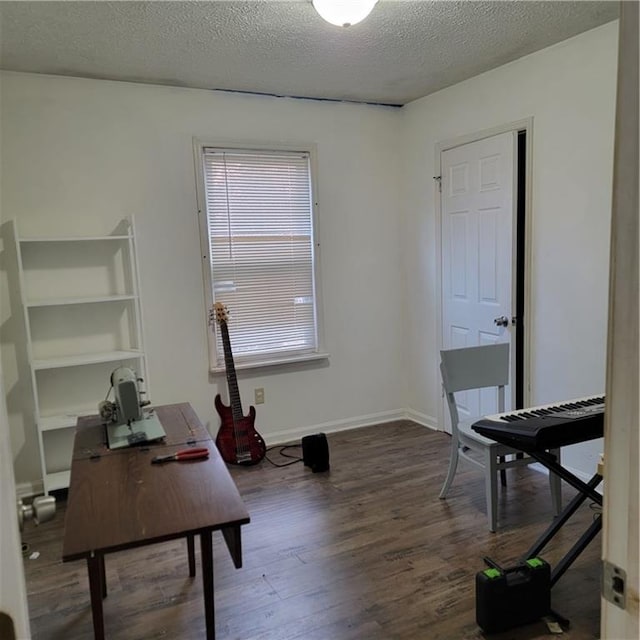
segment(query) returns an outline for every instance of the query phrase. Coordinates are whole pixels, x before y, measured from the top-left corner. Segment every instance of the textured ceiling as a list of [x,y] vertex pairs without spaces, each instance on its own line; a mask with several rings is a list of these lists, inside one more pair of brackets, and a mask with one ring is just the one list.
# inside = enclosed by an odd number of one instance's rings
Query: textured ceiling
[[250,0],[202,2],[0,2],[1,69],[291,96],[401,105],[617,18],[618,2],[438,1],[380,0],[366,21],[346,29],[326,24],[316,13],[309,0]]

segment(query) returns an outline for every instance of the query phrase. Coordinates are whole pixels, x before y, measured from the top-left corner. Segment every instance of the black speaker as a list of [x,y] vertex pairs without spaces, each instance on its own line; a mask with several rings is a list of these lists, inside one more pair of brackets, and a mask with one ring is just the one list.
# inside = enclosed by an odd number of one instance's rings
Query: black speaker
[[329,458],[329,449],[325,433],[320,433],[303,437],[301,442],[302,446],[303,462],[304,466],[309,466],[314,473],[327,471],[330,469]]

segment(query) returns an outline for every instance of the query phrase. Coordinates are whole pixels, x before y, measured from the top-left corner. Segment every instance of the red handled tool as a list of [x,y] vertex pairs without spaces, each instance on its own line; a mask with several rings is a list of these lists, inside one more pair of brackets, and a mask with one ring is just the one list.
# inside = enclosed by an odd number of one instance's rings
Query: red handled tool
[[188,449],[184,449],[172,454],[154,457],[151,461],[153,465],[171,461],[190,461],[203,459],[207,459],[209,456],[209,450],[206,448],[192,448]]

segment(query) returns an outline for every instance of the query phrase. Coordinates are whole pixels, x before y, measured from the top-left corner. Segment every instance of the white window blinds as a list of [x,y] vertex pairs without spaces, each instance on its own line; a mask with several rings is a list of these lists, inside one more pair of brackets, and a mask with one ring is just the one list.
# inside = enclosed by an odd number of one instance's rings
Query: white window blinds
[[[237,361],[256,361],[314,352],[318,348],[314,275],[313,209],[309,152],[254,151],[204,147],[203,162],[212,292],[214,301],[223,303],[229,311],[228,325],[233,355]],[[224,357],[220,335],[217,330],[216,341],[216,366],[224,366]]]

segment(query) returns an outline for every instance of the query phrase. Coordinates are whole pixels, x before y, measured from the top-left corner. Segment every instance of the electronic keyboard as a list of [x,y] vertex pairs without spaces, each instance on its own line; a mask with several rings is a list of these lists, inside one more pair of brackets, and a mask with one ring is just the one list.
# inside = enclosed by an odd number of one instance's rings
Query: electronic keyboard
[[603,437],[604,430],[605,397],[601,395],[588,397],[550,405],[546,405],[488,416],[474,423],[472,429],[484,436],[503,444],[526,451],[551,449]]

